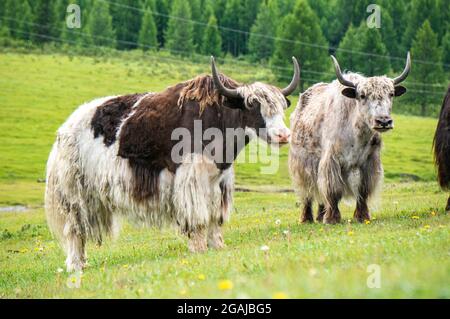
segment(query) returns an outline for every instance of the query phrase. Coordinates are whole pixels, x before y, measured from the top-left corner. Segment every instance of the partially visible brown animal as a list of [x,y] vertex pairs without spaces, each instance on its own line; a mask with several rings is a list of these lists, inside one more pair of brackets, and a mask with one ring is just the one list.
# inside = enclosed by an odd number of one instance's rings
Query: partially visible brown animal
[[[438,169],[438,181],[440,185],[443,190],[450,190],[450,85],[449,85],[447,93],[443,101],[438,123],[434,138],[433,144],[435,160],[435,163]],[[450,213],[450,195],[447,202],[446,211]]]
[[338,204],[342,197],[354,197],[357,203],[354,218],[360,222],[370,219],[367,201],[373,195],[384,175],[380,157],[381,143],[381,133],[394,128],[391,113],[393,98],[404,94],[407,90],[399,84],[407,77],[410,69],[410,58],[408,53],[406,66],[401,75],[393,79],[383,76],[365,77],[356,73],[342,74],[338,63],[332,56],[338,80],[328,83],[318,83],[309,88],[301,95],[295,110],[291,116],[291,143],[289,155],[289,170],[296,190],[304,206],[300,222],[313,222],[312,204],[315,199],[319,204],[318,220],[327,223],[339,223],[341,218]]

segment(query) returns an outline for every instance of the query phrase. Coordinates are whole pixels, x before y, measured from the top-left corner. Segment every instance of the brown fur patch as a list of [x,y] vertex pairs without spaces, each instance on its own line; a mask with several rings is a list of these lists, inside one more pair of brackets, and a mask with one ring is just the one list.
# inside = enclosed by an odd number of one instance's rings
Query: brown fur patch
[[104,144],[108,146],[112,145],[115,141],[118,128],[123,120],[130,112],[133,105],[146,94],[137,94],[125,95],[110,99],[97,108],[95,113],[91,121],[91,127],[94,134],[94,139],[102,135]]
[[[158,175],[165,167],[174,174],[179,164],[173,162],[171,156],[172,147],[180,141],[171,139],[172,131],[177,128],[186,128],[191,134],[191,153],[195,144],[194,125],[194,120],[201,120],[203,132],[209,128],[217,128],[225,133],[225,128],[243,128],[248,127],[259,128],[264,126],[264,122],[258,108],[249,110],[242,107],[225,107],[234,103],[242,103],[242,101],[233,101],[229,99],[222,100],[215,96],[212,79],[208,75],[167,88],[165,91],[147,96],[143,98],[131,116],[124,122],[120,132],[118,156],[128,159],[133,173],[134,197],[139,200],[147,199],[158,195]],[[224,162],[215,164],[221,170],[229,168],[233,163]],[[210,141],[200,141],[203,149]],[[223,147],[225,151],[227,141],[224,133]],[[206,84],[205,92],[202,92],[201,83]],[[200,111],[202,103],[209,106]],[[234,159],[241,149],[235,149]]]
[[120,134],[118,155],[124,158],[128,158],[133,176],[133,195],[138,200],[142,200],[159,196],[158,195],[159,174],[163,168],[167,168],[173,173],[176,169],[170,158],[171,149],[173,144],[171,140],[171,133],[173,129],[179,126],[180,115],[181,111],[176,106],[176,102],[178,98],[182,85],[178,85],[169,88],[162,92],[143,98],[137,108],[133,115],[129,117],[123,125]]

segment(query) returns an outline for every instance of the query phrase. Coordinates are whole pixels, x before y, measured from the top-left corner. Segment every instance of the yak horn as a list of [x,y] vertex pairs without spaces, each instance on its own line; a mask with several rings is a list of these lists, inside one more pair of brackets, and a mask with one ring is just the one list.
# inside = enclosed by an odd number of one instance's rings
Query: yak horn
[[334,65],[335,71],[337,78],[342,85],[354,88],[356,88],[356,85],[352,82],[344,78],[340,68],[339,64],[336,59],[333,55],[330,55],[331,59],[332,58]]
[[394,83],[395,86],[405,80],[408,75],[410,71],[411,66],[410,53],[409,51],[407,54],[406,64],[404,69],[402,73],[397,77],[393,79]]
[[285,88],[281,90],[281,91],[284,96],[288,96],[294,92],[300,81],[300,68],[297,59],[294,57],[292,57],[292,59],[294,66],[294,74],[292,79],[289,85]]
[[211,63],[212,75],[215,87],[219,92],[221,94],[226,97],[231,98],[239,98],[240,96],[236,89],[230,89],[225,87],[220,80],[218,71],[215,64],[215,60],[213,56],[211,56]]

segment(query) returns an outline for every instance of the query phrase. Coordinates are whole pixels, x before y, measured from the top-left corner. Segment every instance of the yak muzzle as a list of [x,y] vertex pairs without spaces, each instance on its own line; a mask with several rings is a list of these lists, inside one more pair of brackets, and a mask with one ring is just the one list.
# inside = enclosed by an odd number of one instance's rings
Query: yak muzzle
[[375,119],[373,129],[374,129],[379,132],[384,132],[388,130],[393,129],[393,121],[391,117],[387,116],[380,116]]

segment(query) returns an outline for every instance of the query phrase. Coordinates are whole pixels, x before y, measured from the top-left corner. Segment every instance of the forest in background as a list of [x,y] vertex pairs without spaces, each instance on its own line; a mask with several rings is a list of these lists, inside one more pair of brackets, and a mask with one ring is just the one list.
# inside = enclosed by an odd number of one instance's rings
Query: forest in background
[[[409,92],[404,99],[410,106],[411,114],[436,115],[448,85],[450,69],[450,2],[446,0],[379,0],[374,3],[380,7],[380,28],[368,28],[367,18],[373,13],[368,7],[374,0],[126,0],[0,0],[0,45],[4,47],[43,47],[110,48],[121,50],[166,51],[180,58],[214,55],[218,57],[244,60],[249,63],[269,66],[281,82],[289,80],[292,70],[290,56],[297,56],[302,63],[302,90],[314,83],[334,79],[334,75],[328,55],[335,53],[343,68],[369,75],[394,75],[403,69],[407,50],[411,52],[413,65],[411,74],[407,81]],[[78,4],[81,10],[81,28],[68,28],[66,20],[69,14],[67,9],[69,4]]]

